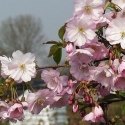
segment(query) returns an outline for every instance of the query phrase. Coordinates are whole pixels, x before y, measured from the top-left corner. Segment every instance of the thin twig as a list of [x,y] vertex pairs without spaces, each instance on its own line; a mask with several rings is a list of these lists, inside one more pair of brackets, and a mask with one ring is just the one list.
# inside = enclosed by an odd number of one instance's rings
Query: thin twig
[[48,66],[38,67],[37,65],[36,69],[39,70],[43,69],[52,68],[54,69],[62,67],[66,67],[68,65],[58,65],[54,66]]

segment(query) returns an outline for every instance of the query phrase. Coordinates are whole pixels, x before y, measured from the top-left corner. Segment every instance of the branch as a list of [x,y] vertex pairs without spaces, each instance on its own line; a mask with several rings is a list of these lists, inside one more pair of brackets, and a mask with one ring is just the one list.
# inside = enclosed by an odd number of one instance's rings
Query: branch
[[106,105],[116,102],[125,101],[125,99],[118,99],[116,100],[111,100],[104,102],[100,103],[100,105]]
[[37,65],[36,69],[39,70],[49,68],[53,68],[54,69],[62,67],[66,67],[68,65],[58,65],[54,66],[48,66],[38,67]]

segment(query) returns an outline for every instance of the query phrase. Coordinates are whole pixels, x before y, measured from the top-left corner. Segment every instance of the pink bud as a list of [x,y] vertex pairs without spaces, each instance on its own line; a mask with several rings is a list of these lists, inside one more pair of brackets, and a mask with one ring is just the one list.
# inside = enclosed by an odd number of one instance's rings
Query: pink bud
[[93,99],[91,97],[89,102],[91,103],[89,104],[93,104]]
[[84,99],[85,102],[88,102],[90,99],[89,95],[86,95]]
[[72,100],[68,100],[68,104],[70,105],[74,102]]
[[74,47],[72,43],[68,42],[66,46],[66,51],[67,53],[71,53],[73,51]]
[[72,94],[69,98],[70,102],[71,101],[75,98],[74,97]]
[[85,116],[86,113],[85,110],[81,110],[83,111],[80,111],[80,115],[81,117]]
[[78,105],[73,105],[72,109],[75,114],[78,110]]
[[68,82],[68,86],[71,87],[73,86],[73,81],[70,79]]

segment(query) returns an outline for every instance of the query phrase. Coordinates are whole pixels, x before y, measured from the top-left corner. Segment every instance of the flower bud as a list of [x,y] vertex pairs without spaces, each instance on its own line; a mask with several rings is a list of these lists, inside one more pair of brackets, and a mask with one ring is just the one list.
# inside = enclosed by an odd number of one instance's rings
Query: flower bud
[[81,110],[83,111],[80,111],[80,116],[83,117],[84,117],[86,113],[85,110]]
[[74,102],[72,100],[68,100],[68,104],[70,105]]
[[68,82],[68,86],[71,87],[73,86],[73,81],[70,79]]
[[84,99],[85,103],[86,102],[90,101],[90,99],[89,95],[86,95]]
[[91,97],[89,102],[91,103],[89,104],[93,104],[93,99]]
[[78,105],[76,105],[74,104],[72,108],[72,110],[75,114],[78,110]]
[[66,51],[67,53],[71,53],[73,51],[74,47],[72,43],[68,42],[66,46]]

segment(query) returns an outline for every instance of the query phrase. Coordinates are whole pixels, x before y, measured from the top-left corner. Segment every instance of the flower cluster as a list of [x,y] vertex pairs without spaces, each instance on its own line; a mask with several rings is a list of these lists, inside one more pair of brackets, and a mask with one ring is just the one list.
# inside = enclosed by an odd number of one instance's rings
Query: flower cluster
[[[59,55],[61,48],[65,48],[67,53],[65,65],[61,65],[45,67],[40,68],[35,62],[35,58],[34,54],[28,53],[24,54],[18,50],[12,53],[12,59],[5,56],[0,56],[1,66],[1,76],[5,79],[5,83],[2,87],[6,87],[5,91],[7,94],[8,90],[11,94],[9,101],[1,97],[0,106],[0,116],[1,120],[5,121],[9,120],[15,122],[18,120],[23,120],[24,118],[23,110],[27,110],[33,114],[38,114],[41,110],[49,105],[51,109],[52,108],[59,108],[67,105],[71,105],[73,113],[79,112],[81,115],[83,121],[88,121],[94,123],[100,123],[102,122],[108,124],[108,120],[105,117],[104,110],[107,110],[107,106],[110,101],[106,102],[105,97],[106,97],[113,93],[114,96],[111,99],[115,96],[116,97],[121,100],[125,100],[125,97],[119,94],[121,91],[125,91],[125,36],[125,2],[117,0],[106,0],[105,2],[102,0],[75,0],[74,5],[75,11],[74,9],[73,17],[67,21],[63,28],[62,27],[60,31],[65,28],[64,34],[68,40],[67,42],[62,36],[58,36],[61,38],[62,42],[49,41],[47,44],[54,44],[50,49],[49,57],[53,55],[54,61],[58,64],[60,59],[55,59],[56,57],[60,58]],[[46,88],[35,92],[31,89],[32,90],[25,99],[23,94],[21,101],[18,97],[15,87],[16,83],[20,83],[24,82],[26,86],[31,79],[31,78],[35,78],[37,70],[41,70],[39,69],[43,69],[41,75],[41,79],[46,83]],[[63,75],[56,69],[61,67],[63,68],[65,67],[69,68],[68,75]],[[90,113],[86,113],[86,108],[89,108],[93,110]],[[5,93],[5,98],[8,98],[8,94],[6,95]],[[107,11],[108,8],[112,11]]]

